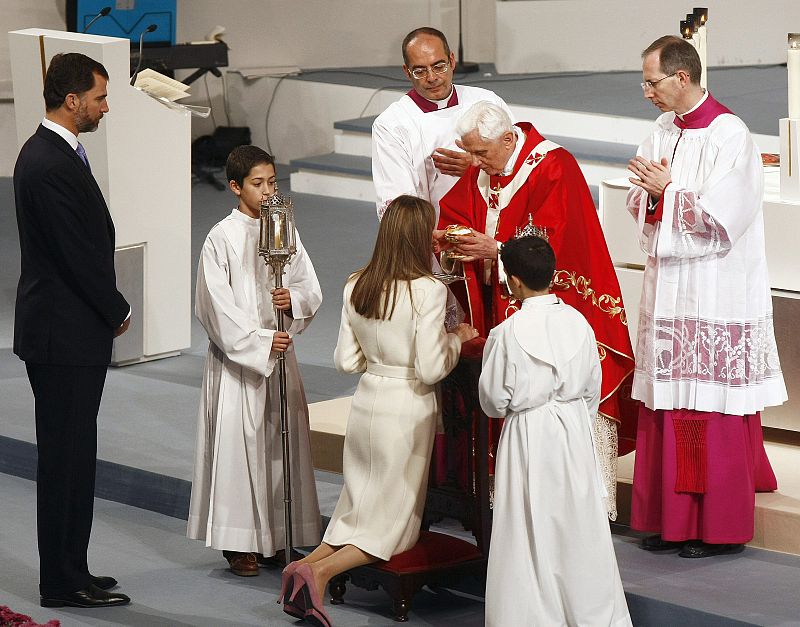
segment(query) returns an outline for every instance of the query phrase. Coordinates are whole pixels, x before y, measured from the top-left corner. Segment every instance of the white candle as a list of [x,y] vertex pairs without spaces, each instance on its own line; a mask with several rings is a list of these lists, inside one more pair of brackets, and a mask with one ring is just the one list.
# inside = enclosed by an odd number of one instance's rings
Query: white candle
[[281,250],[284,248],[282,235],[283,229],[284,218],[283,214],[274,213],[272,217],[273,218],[274,228],[273,234],[274,238],[274,245],[276,250]]
[[707,27],[703,25],[699,27],[695,37],[697,40],[697,48],[701,63],[701,87],[705,89],[707,86]]
[[787,51],[788,93],[788,115],[789,119],[800,119],[800,34],[789,34],[789,47]]

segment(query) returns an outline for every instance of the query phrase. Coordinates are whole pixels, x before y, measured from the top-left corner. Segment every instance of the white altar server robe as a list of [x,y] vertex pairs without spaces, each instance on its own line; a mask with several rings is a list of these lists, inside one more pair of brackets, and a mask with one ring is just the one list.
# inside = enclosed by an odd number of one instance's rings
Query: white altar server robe
[[[268,557],[285,546],[282,455],[277,370],[272,377],[277,354],[270,351],[276,327],[270,291],[274,285],[272,271],[257,254],[259,221],[236,210],[212,228],[203,246],[198,266],[196,296],[196,314],[209,337],[199,413],[195,465],[187,535],[213,548],[245,552],[259,552]],[[307,405],[294,350],[291,346],[286,353],[288,415],[291,447],[294,544],[299,546],[318,544],[320,537],[320,517],[310,450]],[[290,290],[293,319],[286,318],[287,330],[293,337],[309,325],[321,303],[322,294],[314,269],[298,235],[296,254],[287,265],[282,284]]]
[[455,123],[476,102],[485,100],[502,107],[514,122],[514,117],[505,102],[492,91],[472,86],[454,85],[459,104],[429,112],[423,112],[410,96],[404,95],[376,118],[372,128],[372,172],[377,198],[377,213],[381,218],[389,203],[398,196],[406,194],[426,199],[434,205],[438,223],[439,201],[459,179],[439,172],[434,165],[432,155],[437,148],[460,150],[455,144]]
[[505,417],[496,459],[494,514],[487,576],[486,623],[489,627],[528,626],[631,626],[602,497],[603,490],[592,444],[592,422],[599,405],[601,371],[596,342],[591,328],[579,312],[550,294],[524,300],[521,310],[489,332],[478,389],[482,408],[489,417]]
[[672,181],[663,194],[663,220],[652,225],[644,221],[650,196],[635,185],[628,194],[628,209],[638,223],[640,245],[647,256],[639,316],[633,396],[651,409],[690,409],[736,415],[750,415],[785,401],[787,397],[774,336],[771,297],[765,250],[762,204],[763,170],[757,147],[743,121],[731,114],[720,114],[707,127],[679,129],[674,123],[675,114],[669,111],[658,118],[654,132],[640,147],[637,155],[658,162],[665,157],[671,165]]

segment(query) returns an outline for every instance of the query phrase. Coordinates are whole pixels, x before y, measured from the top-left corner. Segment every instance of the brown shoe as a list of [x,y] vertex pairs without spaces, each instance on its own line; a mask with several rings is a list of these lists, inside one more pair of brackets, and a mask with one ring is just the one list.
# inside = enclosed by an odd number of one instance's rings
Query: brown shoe
[[250,576],[255,576],[259,575],[258,564],[255,554],[251,552],[247,553],[232,551],[223,551],[223,556],[229,561],[230,570],[236,575],[245,577]]

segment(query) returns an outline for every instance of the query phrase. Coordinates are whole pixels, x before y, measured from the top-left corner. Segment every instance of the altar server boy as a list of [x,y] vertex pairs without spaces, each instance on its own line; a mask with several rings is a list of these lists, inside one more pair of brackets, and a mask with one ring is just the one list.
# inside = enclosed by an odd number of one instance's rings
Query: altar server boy
[[[258,575],[258,565],[285,548],[280,402],[276,362],[279,353],[285,353],[291,458],[293,539],[296,546],[317,545],[320,539],[320,517],[310,451],[308,409],[291,337],[306,329],[322,302],[322,293],[310,258],[296,234],[297,251],[286,266],[282,289],[276,289],[272,271],[258,254],[260,202],[275,192],[276,176],[273,157],[256,146],[237,146],[227,158],[226,171],[230,189],[238,199],[238,206],[211,229],[202,248],[197,273],[195,313],[209,336],[199,414],[194,474],[187,535],[223,552],[232,572],[241,576]],[[286,316],[287,332],[276,332],[275,308]]]
[[479,388],[481,406],[488,417],[505,418],[496,459],[494,514],[487,578],[486,621],[487,626],[540,625],[631,626],[603,501],[603,490],[592,442],[592,423],[600,401],[601,371],[596,341],[592,329],[580,313],[548,292],[555,268],[554,252],[545,240],[531,236],[509,240],[500,251],[512,295],[522,303],[522,308],[491,331],[485,345]]

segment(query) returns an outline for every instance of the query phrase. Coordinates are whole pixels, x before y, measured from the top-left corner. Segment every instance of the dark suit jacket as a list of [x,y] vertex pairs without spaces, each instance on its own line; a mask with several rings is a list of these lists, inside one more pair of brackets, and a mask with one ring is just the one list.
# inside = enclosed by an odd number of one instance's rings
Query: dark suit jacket
[[14,337],[14,352],[26,362],[71,365],[107,365],[110,361],[114,330],[123,323],[129,311],[129,305],[117,289],[114,265],[115,234],[112,220],[101,192],[93,176],[77,154],[62,137],[40,125],[35,133],[21,149],[14,171],[14,187],[21,252],[21,274],[17,291]]

